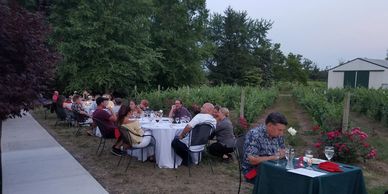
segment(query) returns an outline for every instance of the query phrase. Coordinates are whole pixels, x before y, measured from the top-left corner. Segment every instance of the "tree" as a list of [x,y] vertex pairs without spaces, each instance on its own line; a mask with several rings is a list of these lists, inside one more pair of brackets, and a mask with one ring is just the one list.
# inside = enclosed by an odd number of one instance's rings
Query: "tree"
[[[291,82],[296,81],[307,85],[308,75],[306,68],[305,70],[303,64],[302,59],[303,56],[298,54],[296,55],[292,53],[289,53],[286,60],[286,65],[285,72],[287,72],[285,77],[286,79],[286,81],[290,81]],[[308,62],[304,64],[305,66],[309,66],[311,64]]]
[[50,31],[42,15],[38,13],[31,13],[14,3],[8,5],[0,4],[0,59],[1,63],[0,70],[1,74],[0,79],[0,119],[3,120],[9,117],[21,116],[21,110],[28,110],[31,106],[33,101],[43,92],[47,89],[47,85],[52,80],[54,67],[59,58],[56,52],[47,46],[47,39]]
[[62,88],[67,91],[87,89],[97,92],[113,92],[118,91],[129,95],[136,84],[140,88],[146,88],[150,86],[154,73],[151,69],[152,65],[160,65],[161,54],[155,49],[151,48],[150,32],[152,11],[152,2],[139,0],[129,1],[106,1],[102,0],[90,1],[86,0],[74,1],[76,0],[66,1],[56,0],[52,2],[53,6],[50,20],[53,24],[54,30],[53,42],[58,48],[64,58],[63,62],[59,65],[57,72],[59,82]]
[[[6,4],[0,4],[0,70],[1,74],[0,79],[0,143],[1,146],[1,135],[2,121],[11,117],[22,116],[22,110],[28,111],[32,107],[33,103],[38,97],[43,92],[47,89],[47,85],[52,80],[54,67],[58,59],[58,55],[53,50],[47,46],[46,41],[50,31],[42,15],[38,13],[31,13],[12,1],[12,3]],[[1,177],[1,152],[0,154],[0,179]],[[2,190],[0,181],[0,192]]]
[[153,47],[161,50],[162,56],[161,63],[152,65],[152,69],[156,74],[152,81],[154,85],[159,84],[164,87],[176,87],[184,85],[193,85],[203,83],[205,79],[202,64],[206,54],[205,41],[205,27],[208,15],[206,8],[205,0],[183,0],[179,1],[173,0],[153,0],[154,4],[154,13],[152,17],[152,25],[151,32]]
[[278,45],[273,46],[267,36],[267,31],[272,27],[272,22],[263,19],[259,20],[254,20],[248,17],[246,12],[238,12],[229,7],[224,13],[224,15],[214,14],[210,19],[207,31],[208,36],[213,45],[213,54],[210,58],[206,60],[206,67],[210,70],[209,78],[213,83],[218,84],[224,83],[228,84],[251,85],[268,85],[272,80],[272,68],[271,66],[273,62],[272,58],[274,50],[278,51]]

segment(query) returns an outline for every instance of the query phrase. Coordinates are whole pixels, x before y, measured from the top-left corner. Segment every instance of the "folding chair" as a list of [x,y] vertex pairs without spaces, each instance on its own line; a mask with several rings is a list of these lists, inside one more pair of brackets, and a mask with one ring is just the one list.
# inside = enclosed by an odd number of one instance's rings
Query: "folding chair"
[[[99,157],[101,155],[104,150],[106,142],[106,139],[112,139],[114,138],[106,137],[105,131],[107,131],[107,128],[106,130],[105,125],[103,125],[101,120],[94,118],[93,119],[94,123],[97,125],[101,133],[101,135],[98,147],[96,151],[96,153]],[[100,151],[101,144],[102,146],[101,150]]]
[[245,139],[245,135],[240,135],[236,140],[235,142],[234,151],[236,157],[238,161],[239,179],[239,181],[238,194],[240,193],[242,181],[242,168],[243,154],[243,148]]
[[[198,155],[198,165],[199,165],[201,153],[205,150],[205,146],[207,145],[209,140],[208,140],[210,135],[214,128],[213,124],[207,123],[197,124],[194,128],[192,128],[189,134],[189,138],[188,147],[186,151],[188,152],[188,157],[189,165],[188,164],[189,172],[189,176],[191,176],[191,167],[190,163],[193,161],[189,161],[190,160],[190,156],[194,153]],[[211,160],[209,160],[209,163],[212,173],[214,173],[212,165]],[[174,168],[176,165],[175,166],[176,157],[176,153],[174,153]]]
[[[139,135],[134,133],[127,128],[123,126],[120,126],[119,130],[124,142],[129,145],[131,145],[131,146],[127,151],[129,150],[131,153],[131,155],[129,155],[129,160],[127,165],[126,170],[127,171],[132,159],[132,152],[135,150],[141,150],[141,158],[143,163],[143,150],[148,147],[153,146],[153,150],[155,155],[156,140],[155,139],[152,135]],[[135,136],[141,137],[143,138],[147,137],[151,137],[151,142],[146,145],[140,147],[134,146],[132,146],[132,142],[131,134]],[[118,166],[120,165],[121,161],[124,156],[122,155],[121,155],[117,165]],[[156,164],[155,162],[154,167],[155,169]],[[128,155],[127,153],[126,155]]]
[[79,113],[75,111],[73,111],[75,123],[75,126],[77,129],[74,134],[76,136],[78,136],[81,132],[82,127],[90,127],[91,123],[88,123],[87,121],[88,117]]

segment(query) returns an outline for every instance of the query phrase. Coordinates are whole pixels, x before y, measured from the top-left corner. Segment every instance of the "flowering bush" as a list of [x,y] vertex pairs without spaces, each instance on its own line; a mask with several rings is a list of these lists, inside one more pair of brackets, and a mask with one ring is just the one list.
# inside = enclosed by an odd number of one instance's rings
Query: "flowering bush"
[[320,132],[321,135],[317,142],[313,145],[324,155],[324,146],[329,145],[334,146],[335,150],[335,155],[334,159],[341,162],[352,163],[359,161],[361,159],[365,161],[368,159],[374,159],[377,155],[377,150],[367,143],[368,134],[364,132],[358,128],[353,128],[352,130],[346,131],[342,131],[342,129],[335,130],[326,132]]

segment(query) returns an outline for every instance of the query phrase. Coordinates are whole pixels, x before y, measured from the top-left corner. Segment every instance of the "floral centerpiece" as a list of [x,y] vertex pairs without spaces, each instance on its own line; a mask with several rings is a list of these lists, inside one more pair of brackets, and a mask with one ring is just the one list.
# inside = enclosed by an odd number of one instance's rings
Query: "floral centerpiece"
[[295,146],[296,144],[295,135],[297,134],[297,130],[296,130],[292,127],[291,127],[287,129],[287,131],[289,135],[287,138],[288,140],[288,144],[292,146]]
[[359,128],[354,128],[348,131],[344,131],[341,129],[325,132],[323,131],[320,133],[321,135],[317,142],[314,145],[322,154],[324,147],[328,145],[333,146],[335,150],[335,154],[334,159],[341,162],[352,163],[362,160],[365,162],[368,159],[372,159],[377,157],[377,150],[374,148],[367,142],[368,134],[364,132]]

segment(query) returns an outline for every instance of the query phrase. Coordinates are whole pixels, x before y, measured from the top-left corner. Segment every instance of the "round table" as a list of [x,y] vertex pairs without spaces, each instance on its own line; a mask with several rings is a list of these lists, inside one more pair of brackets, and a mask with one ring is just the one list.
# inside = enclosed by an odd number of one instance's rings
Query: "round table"
[[[156,141],[155,158],[157,163],[160,168],[174,168],[174,151],[171,146],[171,143],[177,134],[178,134],[182,131],[187,124],[186,123],[182,124],[173,124],[164,117],[159,123],[154,122],[150,122],[146,119],[141,119],[140,122],[143,129],[147,130],[151,130],[154,137]],[[182,160],[177,154],[176,161],[176,167],[181,164]]]

